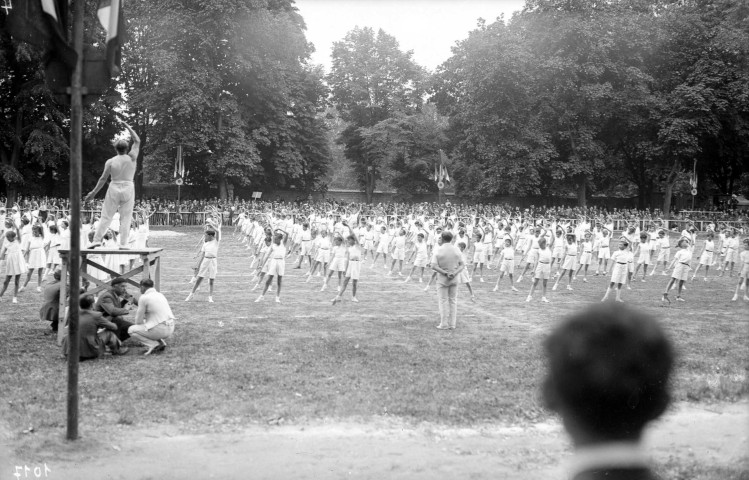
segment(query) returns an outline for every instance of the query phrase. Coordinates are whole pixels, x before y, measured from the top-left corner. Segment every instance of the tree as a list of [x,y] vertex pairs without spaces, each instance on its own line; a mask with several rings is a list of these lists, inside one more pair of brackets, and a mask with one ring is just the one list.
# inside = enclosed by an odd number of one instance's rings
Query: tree
[[216,1],[137,2],[131,24],[134,34],[128,47],[132,60],[124,66],[128,113],[150,140],[143,150],[150,171],[164,180],[168,178],[177,145],[182,145],[187,168],[192,171],[191,183],[218,184],[221,197],[226,199],[235,185],[284,186],[296,182],[307,188],[316,188],[324,174],[328,155],[325,146],[323,122],[318,118],[327,94],[319,69],[305,65],[311,50],[303,34],[304,25],[291,0],[273,1]]
[[357,27],[346,35],[343,40],[334,43],[332,55],[332,68],[327,80],[332,94],[331,98],[341,117],[348,125],[341,134],[339,142],[344,145],[345,156],[353,163],[360,184],[365,190],[367,201],[371,202],[376,183],[382,176],[384,166],[383,157],[369,155],[364,143],[363,129],[374,127],[377,123],[400,114],[410,114],[416,112],[423,102],[425,71],[412,60],[412,52],[402,52],[396,39],[380,29],[376,35],[372,28],[361,28]]
[[433,178],[434,167],[440,162],[439,152],[445,145],[447,139],[445,133],[448,119],[438,114],[434,105],[425,104],[420,111],[411,115],[400,114],[382,121],[371,127],[362,127],[359,132],[363,140],[363,148],[368,158],[375,163],[386,167],[394,172],[393,185],[402,194],[424,193],[436,191],[436,184]]
[[0,71],[4,72],[0,85],[0,188],[6,192],[8,207],[13,204],[20,189],[33,195],[49,191],[55,186],[57,168],[64,166],[69,157],[68,138],[68,109],[57,104],[44,83],[43,65],[39,51],[30,45],[11,39],[5,27],[6,15],[0,15]]
[[451,154],[455,162],[454,175],[459,193],[471,196],[491,196],[499,194],[540,194],[542,170],[555,154],[551,138],[544,129],[538,109],[535,105],[535,59],[516,30],[507,26],[500,20],[487,25],[483,20],[467,39],[459,42],[453,49],[453,56],[440,66],[433,85],[432,98],[441,113],[449,117],[448,135]]

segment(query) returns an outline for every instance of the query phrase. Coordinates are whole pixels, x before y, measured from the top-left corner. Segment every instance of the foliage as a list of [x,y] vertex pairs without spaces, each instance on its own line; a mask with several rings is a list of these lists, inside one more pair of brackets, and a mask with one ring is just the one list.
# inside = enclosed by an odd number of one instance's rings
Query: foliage
[[376,34],[372,28],[361,28],[357,27],[346,35],[343,40],[334,43],[332,55],[332,69],[327,78],[331,91],[331,99],[341,118],[348,124],[338,139],[344,146],[345,155],[353,163],[360,184],[365,190],[370,201],[378,179],[382,178],[386,156],[375,153],[365,145],[365,129],[373,127],[383,120],[416,113],[423,102],[425,71],[412,60],[412,52],[402,52],[395,38],[380,30]]
[[453,55],[440,68],[433,84],[432,99],[450,120],[449,134],[452,155],[461,163],[455,172],[460,192],[481,195],[536,193],[541,190],[564,194],[576,189],[581,205],[590,192],[611,192],[626,180],[638,186],[641,206],[646,207],[655,191],[664,191],[667,212],[672,190],[696,158],[701,179],[710,179],[719,190],[730,194],[747,165],[749,100],[747,6],[736,0],[696,0],[676,3],[621,0],[612,2],[533,0],[506,25],[503,19],[488,25],[482,23],[453,49]]
[[311,50],[303,35],[304,24],[290,1],[266,2],[258,0],[250,2],[230,1],[196,2],[140,2],[135,6],[130,25],[133,33],[124,80],[128,93],[128,111],[148,134],[150,143],[145,150],[149,171],[162,180],[169,179],[176,146],[182,145],[187,167],[192,173],[188,181],[218,183],[223,198],[233,185],[284,186],[295,184],[307,190],[320,188],[320,180],[326,172],[328,154],[324,123],[319,116],[327,93],[320,70],[305,64]]
[[19,189],[39,194],[47,191],[54,185],[58,170],[69,158],[67,109],[56,104],[45,85],[40,52],[29,45],[12,40],[4,27],[6,16],[0,14],[0,72],[4,72],[0,78],[0,190],[6,190],[9,204],[13,202]]

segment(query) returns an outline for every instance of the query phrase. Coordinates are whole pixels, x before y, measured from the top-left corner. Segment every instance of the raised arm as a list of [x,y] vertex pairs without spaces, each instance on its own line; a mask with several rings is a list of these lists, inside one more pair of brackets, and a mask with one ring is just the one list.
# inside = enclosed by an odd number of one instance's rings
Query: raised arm
[[130,150],[129,154],[133,160],[133,161],[137,160],[140,144],[140,139],[136,132],[132,128],[126,121],[120,120],[125,127],[127,129],[133,140],[133,144]]

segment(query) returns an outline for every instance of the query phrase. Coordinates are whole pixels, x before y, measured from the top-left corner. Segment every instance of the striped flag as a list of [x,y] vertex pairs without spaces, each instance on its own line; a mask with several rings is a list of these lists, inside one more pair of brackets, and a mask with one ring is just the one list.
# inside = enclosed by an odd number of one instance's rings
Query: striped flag
[[75,67],[77,55],[73,47],[67,40],[67,22],[68,0],[16,0],[6,20],[6,25],[10,34],[18,40],[42,47],[45,51],[44,61],[46,65],[54,59],[59,59],[68,68],[72,71]]
[[175,159],[174,172],[174,178],[185,178],[185,172],[184,161],[182,155],[182,146],[178,144],[177,149],[177,154]]
[[97,15],[102,26],[107,32],[106,39],[107,51],[106,55],[107,59],[107,66],[110,76],[117,76],[121,70],[121,44],[124,43],[125,31],[125,25],[121,7],[121,0],[99,0]]
[[441,179],[448,183],[450,182],[450,178],[445,164],[446,156],[443,150],[440,149],[439,154],[440,152],[440,175]]

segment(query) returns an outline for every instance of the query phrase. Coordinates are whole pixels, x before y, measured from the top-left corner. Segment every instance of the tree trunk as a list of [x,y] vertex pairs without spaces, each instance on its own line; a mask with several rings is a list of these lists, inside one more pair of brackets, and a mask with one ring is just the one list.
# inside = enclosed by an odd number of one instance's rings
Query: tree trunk
[[373,195],[375,187],[375,177],[373,167],[368,166],[365,175],[365,194],[367,203],[369,204],[373,203]]
[[663,213],[666,218],[670,218],[670,214],[672,199],[673,188],[675,185],[680,171],[678,159],[675,159],[671,170],[667,176],[664,190],[663,207]]
[[[16,115],[16,121],[13,147],[11,153],[9,166],[13,170],[17,172],[21,151],[23,146],[21,138],[23,127],[23,109],[19,108]],[[18,184],[12,181],[7,183],[7,198],[8,208],[10,208],[16,201],[18,189]]]
[[218,184],[219,188],[219,197],[221,201],[226,201],[228,197],[228,190],[227,181],[225,176],[222,172],[219,176],[219,180]]
[[578,186],[577,193],[578,207],[586,207],[587,184],[587,180],[584,176],[582,180]]

